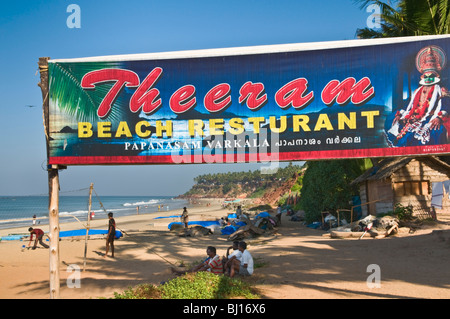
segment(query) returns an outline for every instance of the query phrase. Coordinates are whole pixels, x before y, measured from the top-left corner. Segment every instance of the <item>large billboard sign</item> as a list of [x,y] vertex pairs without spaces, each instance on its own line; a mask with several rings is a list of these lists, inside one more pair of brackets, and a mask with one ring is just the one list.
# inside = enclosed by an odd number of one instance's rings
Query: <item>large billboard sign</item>
[[361,40],[191,51],[55,60],[49,60],[49,107],[50,121],[49,164],[73,165],[110,164],[148,164],[250,162],[381,157],[405,155],[444,154],[449,152],[450,94],[447,90],[450,71],[446,58],[450,50],[450,36],[430,36],[387,39]]

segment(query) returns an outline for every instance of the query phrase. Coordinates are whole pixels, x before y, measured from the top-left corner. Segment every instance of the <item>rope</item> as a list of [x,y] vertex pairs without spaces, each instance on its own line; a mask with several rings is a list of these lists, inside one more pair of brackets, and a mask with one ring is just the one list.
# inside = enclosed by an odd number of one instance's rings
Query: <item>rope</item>
[[[165,258],[152,249],[150,246],[143,246],[153,253],[159,257],[166,262],[173,266],[177,266],[176,265],[169,261]],[[94,188],[93,191],[94,192],[101,207],[104,211],[106,214],[107,212],[107,211],[100,199],[98,195],[95,190]],[[128,236],[132,236],[116,226],[116,228],[120,230],[120,231],[124,233]]]
[[[107,212],[107,211],[100,199],[94,188],[93,189],[93,190],[98,200],[101,207],[104,211],[106,214]],[[130,235],[127,233],[123,230],[118,227],[115,228],[119,229],[122,232],[127,235]]]
[[148,246],[145,247],[147,248],[152,252],[165,261],[171,265],[176,267],[176,265],[166,259],[160,255],[158,253]]

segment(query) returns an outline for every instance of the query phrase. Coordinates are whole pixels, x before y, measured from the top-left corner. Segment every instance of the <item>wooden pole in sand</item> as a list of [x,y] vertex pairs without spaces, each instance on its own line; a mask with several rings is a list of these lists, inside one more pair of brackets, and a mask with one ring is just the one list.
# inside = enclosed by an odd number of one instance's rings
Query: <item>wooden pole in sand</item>
[[49,254],[49,268],[50,276],[49,280],[50,290],[50,299],[58,299],[60,295],[59,253],[59,190],[60,186],[59,181],[59,176],[58,172],[59,166],[49,165],[48,161],[49,157],[49,87],[48,64],[49,57],[41,57],[38,62],[40,74],[40,83],[37,84],[41,89],[43,100],[43,121],[46,140],[47,154],[48,181],[49,189],[49,237],[50,241]]
[[58,169],[48,169],[49,183],[49,219],[50,257],[49,261],[50,281],[50,299],[59,299],[60,293],[59,249],[59,178]]
[[91,213],[92,201],[92,196],[93,184],[92,182],[90,186],[89,197],[89,204],[88,209],[87,224],[86,228],[85,245],[84,254],[83,271],[85,271],[87,254],[88,239],[90,226]]

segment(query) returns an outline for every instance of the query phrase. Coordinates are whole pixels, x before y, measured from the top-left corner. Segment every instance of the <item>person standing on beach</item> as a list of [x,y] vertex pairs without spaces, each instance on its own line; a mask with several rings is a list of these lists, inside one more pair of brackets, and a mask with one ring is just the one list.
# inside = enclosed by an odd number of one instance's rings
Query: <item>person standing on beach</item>
[[188,228],[188,220],[189,220],[188,216],[188,212],[186,207],[184,207],[183,210],[181,217],[181,222],[184,223],[185,228]]
[[114,246],[115,230],[116,226],[115,221],[113,217],[113,213],[109,211],[108,215],[109,221],[108,228],[108,232],[106,240],[106,251],[104,257],[104,259],[107,255],[109,250],[110,245],[111,247],[111,257],[114,258]]
[[242,216],[242,210],[240,205],[239,205],[236,210],[236,215],[239,220]]
[[278,226],[281,226],[281,219],[282,209],[280,204],[279,203],[277,207],[276,214],[277,222]]
[[49,246],[44,243],[42,239],[44,235],[44,233],[41,229],[35,228],[37,229],[33,229],[31,226],[28,230],[30,233],[30,238],[29,242],[28,247],[30,246],[33,239],[33,234],[35,237],[34,245],[32,249],[35,250],[37,246],[37,245],[38,240],[40,244],[45,248],[49,248]]

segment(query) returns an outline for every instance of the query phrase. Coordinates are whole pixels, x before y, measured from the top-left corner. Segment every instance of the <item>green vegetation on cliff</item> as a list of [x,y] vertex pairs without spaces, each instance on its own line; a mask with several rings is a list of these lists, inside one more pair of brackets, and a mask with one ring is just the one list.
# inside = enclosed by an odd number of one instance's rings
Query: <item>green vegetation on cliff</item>
[[303,166],[293,165],[291,162],[288,166],[269,172],[259,170],[244,172],[236,172],[209,174],[200,175],[193,179],[195,183],[191,189],[182,196],[187,197],[235,197],[245,195],[250,198],[262,197],[267,190],[281,185],[301,170]]

